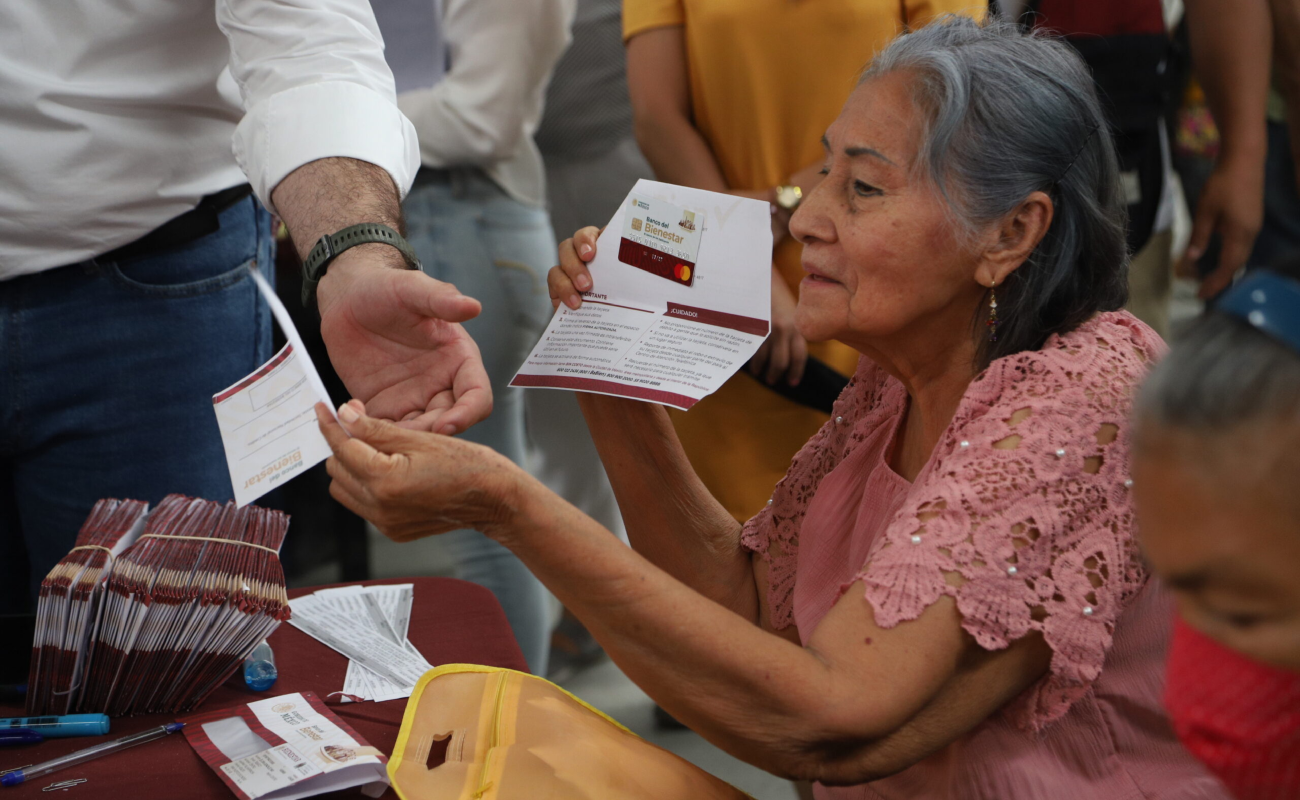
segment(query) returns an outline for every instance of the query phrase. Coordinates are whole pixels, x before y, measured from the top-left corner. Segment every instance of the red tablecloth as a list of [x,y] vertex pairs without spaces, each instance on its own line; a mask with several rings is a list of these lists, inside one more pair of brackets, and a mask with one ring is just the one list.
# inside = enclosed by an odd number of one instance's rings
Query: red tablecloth
[[[0,788],[0,800],[60,796],[98,800],[117,798],[227,799],[235,796],[194,752],[180,733],[172,736],[36,779],[19,787]],[[526,663],[497,601],[489,591],[474,584],[447,578],[416,578],[365,582],[369,584],[414,583],[414,599],[409,638],[431,664],[473,663],[527,670]],[[243,685],[242,670],[206,700],[199,710],[217,709],[285,693],[311,690],[321,697],[341,690],[348,660],[286,623],[270,639],[279,672],[278,682],[266,693],[254,693]],[[110,736],[51,739],[37,746],[0,748],[0,770],[38,763],[95,744],[171,721],[170,716],[155,715],[114,719]],[[336,705],[331,708],[372,745],[391,755],[407,701],[403,700]],[[42,787],[70,778],[84,778],[88,781],[63,792],[41,793]],[[0,705],[0,717],[23,716],[22,708]],[[289,592],[292,598],[325,587],[313,587]],[[384,798],[396,797],[390,788]]]

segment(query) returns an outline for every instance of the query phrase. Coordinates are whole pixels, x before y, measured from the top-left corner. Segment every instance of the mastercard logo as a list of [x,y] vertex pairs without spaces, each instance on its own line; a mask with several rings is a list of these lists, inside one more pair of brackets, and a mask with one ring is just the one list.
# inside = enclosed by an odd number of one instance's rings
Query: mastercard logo
[[691,268],[683,264],[677,264],[674,271],[677,278],[682,281],[689,281],[691,276]]

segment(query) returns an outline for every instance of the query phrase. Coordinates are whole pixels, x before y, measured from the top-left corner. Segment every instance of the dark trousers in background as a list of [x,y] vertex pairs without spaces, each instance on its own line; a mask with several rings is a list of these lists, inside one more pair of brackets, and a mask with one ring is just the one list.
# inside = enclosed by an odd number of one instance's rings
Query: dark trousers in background
[[230,478],[212,406],[212,395],[250,373],[271,356],[272,319],[247,270],[252,263],[273,281],[274,242],[270,215],[249,197],[220,213],[220,230],[165,253],[109,262],[95,260],[0,282],[0,614],[34,606],[35,593],[48,570],[72,548],[78,530],[95,501],[103,497],[134,498],[156,503],[168,493],[178,492],[222,502],[232,497]]
[[1267,267],[1288,259],[1300,257],[1300,189],[1297,185],[1296,169],[1286,124],[1269,121],[1268,126],[1268,143],[1265,173],[1265,204],[1263,225],[1257,238],[1248,265],[1252,267]]

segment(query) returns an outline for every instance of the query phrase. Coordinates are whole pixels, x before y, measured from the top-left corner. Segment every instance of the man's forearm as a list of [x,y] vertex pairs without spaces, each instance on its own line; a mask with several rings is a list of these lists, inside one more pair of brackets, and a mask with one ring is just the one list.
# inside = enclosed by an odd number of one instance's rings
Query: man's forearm
[[[321,236],[334,233],[348,226],[367,222],[382,224],[405,233],[398,190],[386,170],[368,162],[349,158],[327,158],[310,162],[293,171],[280,182],[272,193],[272,199],[287,227],[299,256],[304,259]],[[400,252],[386,245],[364,245],[381,260],[402,262]]]
[[1221,134],[1223,148],[1221,159],[1226,162],[1261,159],[1266,146],[1265,116],[1271,56],[1272,30],[1267,0],[1187,0],[1186,6],[1194,70]]

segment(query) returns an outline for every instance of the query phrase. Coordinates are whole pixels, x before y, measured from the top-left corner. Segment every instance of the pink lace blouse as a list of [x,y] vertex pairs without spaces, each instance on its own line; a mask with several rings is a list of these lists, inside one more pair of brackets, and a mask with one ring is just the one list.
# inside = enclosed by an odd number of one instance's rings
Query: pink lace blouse
[[[805,641],[845,590],[860,587],[883,628],[916,618],[943,594],[954,596],[965,628],[984,649],[1000,649],[1032,631],[1040,631],[1053,652],[1049,673],[1006,707],[950,746],[895,776],[854,788],[815,787],[819,798],[1105,798],[1225,798],[1224,790],[1178,744],[1159,704],[1170,607],[1137,558],[1128,480],[1128,424],[1132,391],[1164,348],[1159,336],[1126,312],[1102,313],[1069,334],[1049,339],[1041,350],[1000,358],[972,382],[947,430],[914,483],[908,483],[885,463],[908,398],[902,385],[866,358],[835,406],[831,420],[799,452],[766,509],[746,524],[742,542],[766,561],[770,578],[769,602],[778,628],[794,623]],[[945,573],[959,573],[958,587],[945,582]]]

